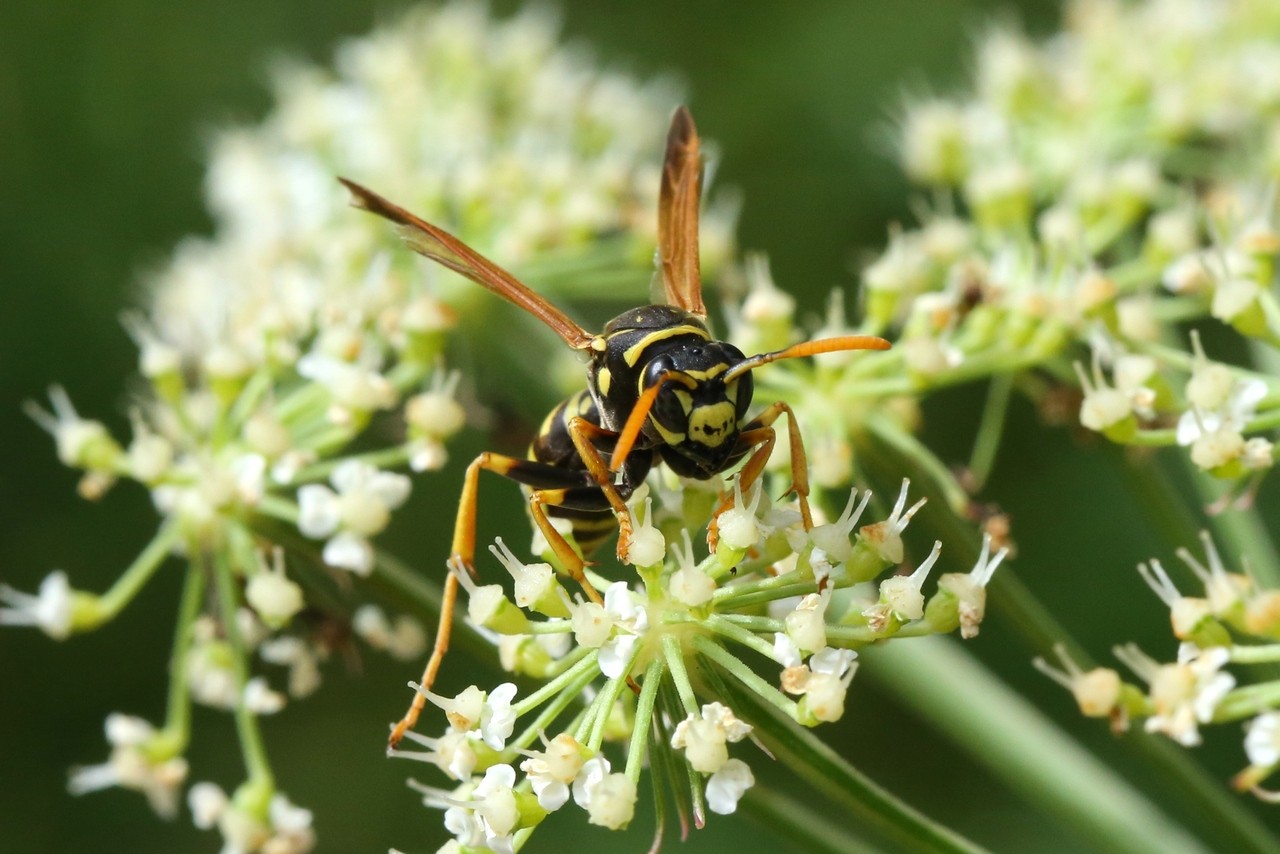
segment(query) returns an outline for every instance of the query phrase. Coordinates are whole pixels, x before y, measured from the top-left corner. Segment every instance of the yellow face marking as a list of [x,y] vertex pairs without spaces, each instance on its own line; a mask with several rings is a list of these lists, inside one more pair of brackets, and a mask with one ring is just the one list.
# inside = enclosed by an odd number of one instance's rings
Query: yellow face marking
[[664,442],[669,445],[677,445],[683,442],[686,437],[686,433],[669,431],[655,419],[650,414],[649,421],[655,428],[661,436]]
[[695,335],[705,340],[710,340],[709,332],[687,324],[656,330],[646,335],[624,352],[623,357],[626,364],[630,367],[634,367],[643,353],[651,344],[677,336],[690,334]]
[[602,396],[607,397],[611,386],[612,378],[611,371],[605,367],[601,367],[596,374],[596,381],[599,392]]
[[689,418],[689,435],[691,439],[709,447],[717,447],[722,444],[730,434],[735,419],[736,409],[733,404],[725,401],[699,406],[693,409]]
[[704,371],[698,370],[689,370],[682,372],[689,377],[699,381],[705,381],[716,377],[728,370],[730,366],[724,363],[720,363]]

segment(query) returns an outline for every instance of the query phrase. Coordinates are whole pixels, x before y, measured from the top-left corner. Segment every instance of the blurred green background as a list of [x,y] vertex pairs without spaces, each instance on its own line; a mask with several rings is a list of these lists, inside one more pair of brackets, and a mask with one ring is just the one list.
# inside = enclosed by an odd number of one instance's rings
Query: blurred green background
[[[264,68],[280,52],[326,62],[335,43],[393,17],[402,3],[225,2],[176,4],[159,0],[119,0],[109,3],[19,0],[0,5],[0,271],[4,301],[0,319],[0,580],[29,591],[53,568],[65,568],[78,588],[103,590],[148,539],[154,516],[142,491],[123,487],[95,506],[75,496],[75,475],[57,465],[49,438],[19,411],[21,400],[42,398],[50,383],[64,383],[80,408],[124,435],[135,350],[116,318],[136,300],[138,273],[161,262],[181,236],[211,229],[201,199],[203,144],[213,127],[259,119],[268,108]],[[930,0],[606,3],[562,2],[565,38],[592,46],[608,65],[642,74],[674,72],[685,80],[702,133],[719,144],[718,184],[743,191],[740,245],[769,252],[777,282],[816,315],[831,287],[851,285],[863,254],[881,245],[889,222],[908,219],[909,190],[893,163],[886,128],[905,92],[963,90],[971,36],[990,18],[1018,17],[1035,33],[1051,31],[1058,4]],[[186,816],[168,825],[154,818],[140,795],[114,790],[73,800],[64,792],[68,767],[105,759],[102,719],[113,710],[160,718],[178,578],[161,574],[119,620],[93,635],[56,645],[35,631],[0,631],[0,850],[17,852],[217,851],[216,837],[193,831]],[[1009,447],[986,494],[1012,514],[1021,551],[1012,568],[1100,658],[1112,643],[1133,639],[1164,659],[1172,656],[1164,609],[1142,585],[1132,566],[1153,554],[1171,557],[1137,512],[1118,456],[1098,444],[1082,452],[1064,432],[1044,427],[1022,406],[1013,412]],[[415,667],[368,655],[357,669],[331,662],[323,691],[265,723],[280,784],[296,802],[316,810],[321,851],[433,850],[442,839],[439,814],[425,811],[403,783],[416,769],[381,758],[386,722],[398,714]],[[871,776],[971,838],[998,850],[1084,851],[1088,846],[988,776],[859,677],[846,719],[822,734]],[[1140,779],[1102,725],[1080,720],[1066,694],[1037,674],[995,612],[970,648],[1072,732]],[[450,525],[461,471],[456,464],[417,493],[384,542],[395,553],[416,557]],[[197,709],[191,776],[233,786],[241,775],[229,717]],[[926,435],[951,461],[965,458],[980,396],[963,389],[932,401]],[[689,850],[799,850],[739,817],[714,820]],[[1222,726],[1197,753],[1222,781],[1243,762],[1238,728]],[[466,459],[487,441],[472,431],[454,447],[454,459]],[[547,851],[565,837],[543,828],[527,850]],[[519,516],[519,495],[494,488],[491,500]],[[465,685],[469,663],[457,656],[449,678]],[[648,844],[643,830],[625,838],[626,851]],[[596,842],[620,844],[623,838],[595,834]],[[561,829],[584,827],[578,814]]]

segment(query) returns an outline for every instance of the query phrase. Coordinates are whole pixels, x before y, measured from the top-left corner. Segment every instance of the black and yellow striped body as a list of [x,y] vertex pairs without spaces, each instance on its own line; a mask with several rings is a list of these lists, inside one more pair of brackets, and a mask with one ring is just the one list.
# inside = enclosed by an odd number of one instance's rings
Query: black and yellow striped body
[[613,444],[646,389],[664,375],[677,372],[685,381],[661,388],[638,439],[613,483],[623,501],[630,497],[656,462],[665,462],[680,476],[705,479],[720,473],[746,453],[736,442],[751,399],[752,384],[749,373],[728,385],[719,378],[746,357],[730,344],[713,340],[701,318],[669,305],[651,305],[628,310],[608,323],[591,351],[587,388],[558,405],[545,419],[527,454],[531,465],[514,467],[508,475],[543,494],[547,516],[571,520],[574,538],[585,556],[603,543],[617,527],[609,502],[589,472],[570,434],[570,421],[576,417],[612,435],[593,444],[607,462],[611,457]]
[[[569,422],[576,417],[596,426],[601,427],[601,414],[591,393],[585,389],[558,405],[545,419],[527,454],[528,461],[539,465],[524,466],[509,475],[532,489],[541,490],[546,500],[545,511],[549,517],[571,520],[574,539],[583,554],[588,555],[606,541],[618,526],[607,498],[588,470],[570,435]],[[626,501],[647,475],[655,455],[647,449],[630,454],[618,476],[616,486],[621,497]],[[608,459],[612,447],[601,447],[602,454]]]

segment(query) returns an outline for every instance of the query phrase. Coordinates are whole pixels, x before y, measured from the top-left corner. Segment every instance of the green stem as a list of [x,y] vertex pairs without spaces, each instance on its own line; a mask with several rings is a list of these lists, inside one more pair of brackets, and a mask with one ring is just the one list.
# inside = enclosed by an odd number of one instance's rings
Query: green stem
[[788,698],[778,689],[759,676],[742,662],[706,636],[699,636],[694,639],[694,645],[698,652],[715,662],[756,695],[757,699],[765,701],[779,712],[788,716],[793,720],[797,717],[797,703]]
[[579,656],[579,660],[558,676],[521,701],[512,705],[512,710],[518,717],[528,713],[558,693],[569,684],[588,672],[594,674],[597,665],[598,651],[586,648],[580,648],[570,654]]
[[1267,663],[1274,663],[1280,660],[1280,643],[1255,646],[1235,646],[1230,648],[1230,661],[1244,664]]
[[809,731],[786,719],[781,712],[749,691],[733,686],[731,679],[727,684],[732,697],[725,698],[738,714],[754,726],[754,735],[781,763],[795,772],[835,805],[841,812],[843,820],[867,826],[891,842],[892,849],[922,854],[933,852],[976,852],[982,850],[959,835],[927,818],[870,780]]
[[1274,710],[1280,703],[1280,682],[1269,682],[1234,690],[1224,697],[1214,711],[1213,722],[1219,723],[1249,718],[1265,712]]
[[948,734],[978,762],[1008,781],[1013,790],[1059,818],[1072,833],[1089,838],[1099,850],[1140,853],[1202,850],[1190,833],[1065,735],[1014,692],[993,677],[953,641],[920,639],[908,644],[891,644],[868,651],[862,672],[919,709],[931,709],[930,723]]
[[549,703],[518,737],[507,743],[508,750],[513,750],[527,748],[568,706],[581,699],[583,690],[589,685],[595,675],[592,670],[578,674],[577,679],[564,686],[564,690]]
[[155,536],[109,590],[96,600],[96,608],[93,613],[93,628],[111,620],[130,602],[145,585],[170,553],[179,536],[179,525],[171,519],[163,523]]
[[695,715],[699,712],[696,696],[693,690],[686,667],[682,648],[679,639],[673,635],[667,633],[662,639],[664,656],[668,668],[672,676],[672,681],[679,695],[681,703],[685,710],[686,714]]
[[973,481],[973,491],[978,493],[985,484],[993,468],[1002,437],[1014,380],[1014,374],[999,374],[992,379],[978,429],[969,465],[969,474]]
[[[742,625],[742,620],[729,620],[724,616],[712,614],[704,622],[705,627],[758,653],[771,660],[773,656],[773,648],[771,644],[755,634],[746,626]],[[774,628],[767,631],[783,631],[783,628]],[[769,618],[758,618],[767,620]]]
[[[247,785],[263,791],[274,791],[274,778],[266,753],[257,719],[244,702],[244,690],[248,680],[248,650],[241,635],[237,619],[239,604],[234,573],[225,552],[219,551],[213,555],[213,570],[223,624],[222,628],[234,652],[232,664],[238,695],[234,716],[248,777]],[[192,548],[199,548],[193,543]]]
[[739,805],[748,817],[771,830],[781,838],[785,839],[797,850],[835,854],[869,854],[881,849],[854,837],[858,829],[843,821],[838,824],[822,811],[813,808],[813,803],[792,798],[782,790],[757,783],[745,793]]
[[663,658],[655,657],[646,670],[637,705],[635,719],[624,773],[633,784],[638,785],[648,742],[653,711],[659,687],[661,683],[665,664]]
[[[1179,749],[1164,739],[1136,737],[1124,742],[1149,765],[1148,777],[1178,803],[1179,815],[1192,817],[1197,831],[1224,850],[1265,852],[1280,847],[1268,829]],[[1086,669],[1092,666],[1090,656],[1008,567],[1000,569],[988,587],[988,612],[998,612],[1031,652],[1048,657],[1055,642],[1064,644],[1071,658]],[[1195,526],[1184,524],[1189,514],[1177,498],[1179,491],[1156,476],[1155,466],[1143,465],[1130,469],[1143,477],[1119,479],[1124,483],[1137,487],[1152,500],[1147,509],[1169,535],[1179,539]],[[936,537],[947,543],[949,555],[961,564],[975,562],[978,552],[978,537],[971,524],[945,512],[924,516]],[[883,467],[876,472],[895,479],[916,467],[911,459],[897,456],[881,446],[863,458]],[[944,727],[955,698],[947,706],[919,708],[922,714]],[[885,648],[894,649],[911,644],[891,644]],[[972,743],[967,739],[958,741],[961,745]]]
[[164,727],[166,747],[173,750],[173,755],[180,755],[189,743],[190,729],[191,696],[189,690],[189,651],[193,637],[192,626],[200,611],[207,579],[194,563],[188,565],[181,597],[169,666],[170,679],[167,699],[166,718]]

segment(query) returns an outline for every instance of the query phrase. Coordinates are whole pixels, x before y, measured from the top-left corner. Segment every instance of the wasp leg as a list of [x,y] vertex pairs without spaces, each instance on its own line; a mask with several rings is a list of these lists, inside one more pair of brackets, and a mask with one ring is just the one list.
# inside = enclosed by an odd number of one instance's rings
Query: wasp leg
[[[486,452],[479,455],[467,468],[453,537],[450,562],[457,564],[459,570],[474,574],[478,487],[479,473],[488,470],[529,486],[535,490],[580,487],[589,479],[584,473],[533,461]],[[442,596],[440,618],[433,647],[412,704],[401,720],[395,725],[389,738],[389,745],[394,748],[408,731],[414,727],[425,704],[425,692],[432,687],[449,646],[458,588],[458,577],[451,571],[445,581]],[[599,594],[583,579],[588,595],[599,602]],[[566,550],[573,551],[559,534],[554,532]]]
[[597,604],[603,605],[603,600],[598,592],[585,576],[586,562],[569,544],[561,533],[551,524],[543,505],[557,506],[565,503],[569,495],[579,493],[601,493],[597,486],[583,488],[551,490],[533,490],[529,499],[529,508],[534,521],[564,569],[583,589],[587,596]]
[[575,417],[569,420],[569,434],[590,475],[603,493],[617,518],[619,529],[617,555],[620,561],[626,562],[630,546],[632,523],[630,511],[614,482],[612,472],[591,439],[617,439],[617,434],[602,428],[580,417]]
[[[793,410],[786,404],[779,401],[769,406],[757,417],[745,425],[739,436],[735,452],[752,454],[738,474],[738,484],[744,497],[762,474],[776,442],[776,432],[772,425],[784,412],[789,419],[788,434],[792,483],[788,491],[796,494],[805,530],[811,530],[813,526],[811,511],[808,503],[809,487],[806,455],[801,435]],[[733,505],[733,492],[725,492],[708,528],[708,545],[714,551],[718,542],[718,517]]]

